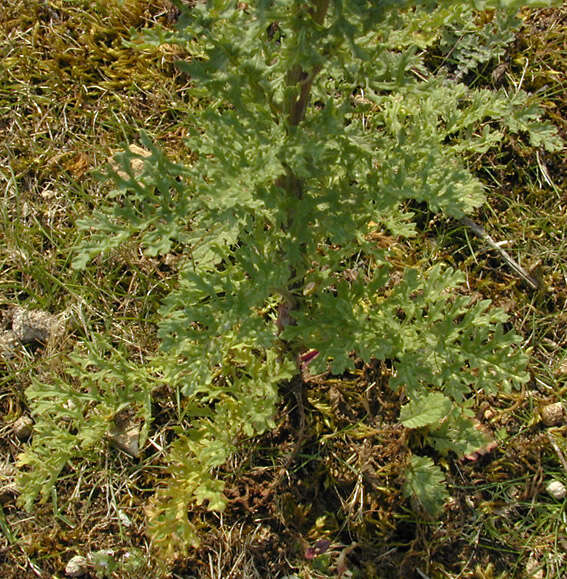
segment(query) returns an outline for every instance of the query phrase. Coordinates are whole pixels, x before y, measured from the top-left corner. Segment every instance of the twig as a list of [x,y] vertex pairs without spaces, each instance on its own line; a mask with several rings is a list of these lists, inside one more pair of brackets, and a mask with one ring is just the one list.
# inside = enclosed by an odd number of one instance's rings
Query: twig
[[266,504],[283,480],[288,469],[294,461],[302,446],[306,437],[306,420],[302,394],[302,383],[301,378],[296,378],[293,393],[296,399],[300,422],[295,444],[293,448],[286,458],[285,461],[272,481],[267,487],[263,493],[263,497],[259,501],[254,504],[255,511]]
[[500,247],[484,229],[484,228],[465,216],[460,221],[476,235],[486,242],[491,248],[497,251],[506,262],[531,288],[536,290],[540,288],[540,283],[526,272],[502,247]]
[[553,436],[548,432],[547,431],[547,436],[561,463],[566,473],[567,473],[567,462],[563,453],[553,438]]

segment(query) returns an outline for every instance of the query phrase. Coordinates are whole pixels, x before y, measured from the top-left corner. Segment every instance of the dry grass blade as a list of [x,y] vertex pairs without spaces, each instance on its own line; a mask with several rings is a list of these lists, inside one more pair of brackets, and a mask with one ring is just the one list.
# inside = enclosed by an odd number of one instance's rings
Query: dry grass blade
[[463,217],[460,221],[476,235],[484,241],[493,249],[497,251],[503,259],[532,289],[536,290],[540,288],[539,282],[529,275],[521,265],[515,260],[497,243],[493,239],[482,227],[467,217]]

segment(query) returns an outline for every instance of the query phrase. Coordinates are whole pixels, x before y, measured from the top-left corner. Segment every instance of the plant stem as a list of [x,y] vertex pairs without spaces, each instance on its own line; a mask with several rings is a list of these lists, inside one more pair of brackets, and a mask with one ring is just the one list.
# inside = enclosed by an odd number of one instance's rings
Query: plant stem
[[[299,86],[299,94],[296,95],[292,93],[284,104],[284,109],[289,127],[296,127],[304,120],[306,112],[312,85],[316,77],[322,69],[321,65],[314,66],[311,71],[304,70],[302,66],[296,65],[287,72],[286,82],[288,86]],[[294,323],[293,312],[297,307],[297,301],[294,297],[295,290],[302,285],[295,268],[291,265],[287,286],[282,293],[284,299],[279,308],[276,324],[280,332],[288,325]],[[303,194],[303,182],[288,165],[284,164],[287,173],[277,178],[275,182],[276,186],[284,190],[286,195],[302,200]],[[329,0],[312,0],[311,16],[318,25],[322,25],[328,10]],[[285,226],[287,231],[292,231],[295,219],[294,208],[290,206]],[[300,247],[305,255],[305,246],[304,244]]]

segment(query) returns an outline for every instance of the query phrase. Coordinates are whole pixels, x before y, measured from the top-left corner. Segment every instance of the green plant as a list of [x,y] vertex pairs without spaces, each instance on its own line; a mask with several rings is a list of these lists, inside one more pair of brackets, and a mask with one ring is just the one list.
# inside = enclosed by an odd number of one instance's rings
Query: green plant
[[486,22],[479,26],[472,4],[468,9],[461,8],[455,18],[444,28],[439,41],[439,47],[445,65],[449,64],[454,71],[455,77],[461,79],[471,72],[475,71],[480,66],[504,56],[506,49],[514,40],[522,22],[515,12],[504,11],[498,12]]
[[[319,354],[310,361],[309,370],[341,373],[354,366],[354,358],[389,360],[394,368],[390,386],[406,398],[399,420],[440,454],[464,455],[481,447],[485,439],[474,426],[469,399],[476,390],[495,392],[526,382],[526,356],[518,349],[519,337],[504,329],[505,314],[458,293],[463,274],[438,264],[428,270],[397,270],[387,249],[375,241],[380,236],[412,237],[417,233],[410,204],[426,203],[430,209],[458,219],[484,203],[483,186],[467,168],[468,160],[498,144],[506,132],[517,133],[552,151],[562,146],[552,127],[540,122],[540,112],[526,93],[471,89],[451,78],[445,69],[430,72],[420,51],[440,42],[446,26],[474,8],[501,7],[516,11],[521,2],[368,2],[361,0],[260,0],[246,4],[219,0],[182,9],[176,32],[158,31],[138,42],[180,43],[194,56],[178,67],[190,76],[195,94],[204,106],[188,121],[195,164],[174,164],[143,134],[140,139],[151,154],[145,157],[129,151],[119,156],[121,172],[114,172],[113,202],[80,225],[97,230],[74,262],[83,268],[92,256],[135,238],[150,256],[175,252],[184,256],[177,286],[164,301],[159,328],[163,351],[138,371],[147,378],[146,395],[151,391],[151,375],[177,389],[183,397],[182,412],[193,424],[170,445],[169,477],[148,508],[150,534],[168,556],[198,542],[198,531],[186,515],[193,501],[221,511],[227,503],[214,469],[225,463],[243,436],[255,436],[273,427],[280,383],[302,374],[306,351]],[[446,497],[442,471],[431,458],[415,454],[408,465],[406,491],[427,514],[438,514]],[[36,463],[25,484],[53,485],[53,475],[43,478]],[[38,417],[45,394],[38,388],[27,391]],[[39,436],[21,460],[25,465],[47,442]],[[133,170],[134,158],[144,163],[142,173]],[[63,402],[50,400],[63,418]]]
[[19,466],[30,468],[20,471],[19,482],[21,489],[20,503],[29,509],[40,494],[42,502],[50,499],[53,486],[64,468],[75,461],[93,459],[104,446],[103,442],[117,429],[118,422],[125,413],[131,421],[141,421],[139,444],[143,445],[146,441],[151,418],[151,396],[154,379],[143,367],[127,360],[123,352],[112,348],[101,339],[89,344],[89,351],[71,355],[65,375],[56,377],[48,382],[35,379],[26,394],[33,402],[33,412],[38,419],[35,428],[36,442],[19,457]]

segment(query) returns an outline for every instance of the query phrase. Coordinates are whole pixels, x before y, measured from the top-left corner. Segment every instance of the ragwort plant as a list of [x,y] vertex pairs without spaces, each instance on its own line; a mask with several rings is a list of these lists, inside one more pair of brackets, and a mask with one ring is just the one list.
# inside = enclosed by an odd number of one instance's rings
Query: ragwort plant
[[[163,350],[137,372],[127,364],[128,373],[146,373],[147,387],[163,381],[180,392],[192,428],[180,433],[168,451],[169,476],[148,507],[149,531],[155,544],[169,556],[199,542],[198,532],[187,516],[191,503],[222,511],[227,501],[214,470],[225,463],[243,436],[254,436],[273,428],[280,384],[300,375],[309,357],[309,371],[340,374],[353,367],[354,358],[388,360],[394,371],[389,386],[405,397],[399,420],[407,429],[418,429],[438,455],[471,453],[486,442],[474,425],[468,400],[475,391],[495,393],[527,382],[526,357],[518,347],[519,337],[504,328],[505,314],[485,301],[475,302],[458,292],[464,275],[440,263],[425,272],[409,268],[400,276],[390,264],[388,248],[375,243],[376,234],[408,238],[416,234],[410,202],[426,203],[430,210],[458,219],[484,204],[483,186],[467,168],[468,160],[498,145],[507,131],[552,151],[562,146],[552,127],[540,122],[540,112],[525,93],[470,89],[445,67],[431,72],[424,62],[424,49],[444,44],[447,29],[474,18],[473,9],[503,8],[495,26],[500,38],[507,38],[503,23],[517,27],[516,9],[536,2],[490,1],[417,2],[349,0],[258,0],[245,3],[217,0],[188,7],[180,1],[176,30],[156,30],[135,42],[181,44],[193,57],[178,64],[188,75],[203,108],[187,121],[195,163],[174,163],[144,134],[140,140],[152,154],[144,156],[128,151],[118,156],[121,170],[112,172],[116,187],[110,204],[80,225],[96,232],[79,252],[74,265],[83,268],[93,256],[135,238],[152,257],[173,252],[183,255],[178,284],[163,302],[159,330]],[[417,509],[437,516],[447,496],[443,473],[430,457],[415,452],[407,467],[405,490]],[[50,442],[37,435],[21,463],[37,465],[26,476],[23,500],[29,505],[54,482],[43,447]],[[32,405],[43,410],[37,421],[61,419],[64,404],[39,384],[28,392]],[[148,401],[133,388],[131,392],[147,423]],[[133,170],[133,159],[143,161],[142,173]]]

